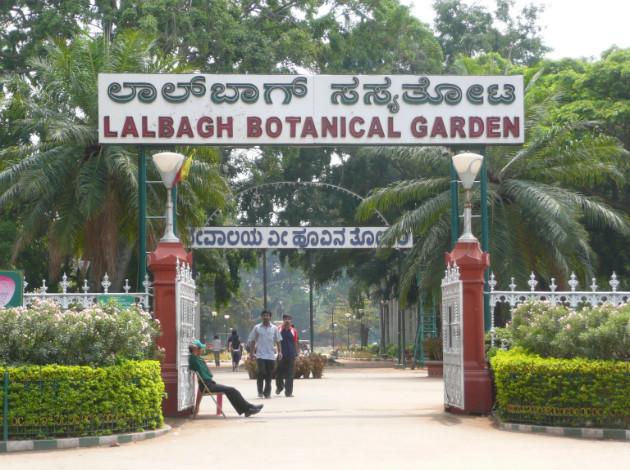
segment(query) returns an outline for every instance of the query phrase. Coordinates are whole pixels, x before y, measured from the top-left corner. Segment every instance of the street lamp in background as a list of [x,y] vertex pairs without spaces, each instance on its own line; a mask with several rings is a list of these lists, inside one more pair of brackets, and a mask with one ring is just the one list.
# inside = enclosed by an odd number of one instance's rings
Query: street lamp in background
[[183,154],[171,152],[163,152],[152,155],[153,161],[161,176],[163,183],[167,189],[166,225],[164,234],[160,241],[163,242],[179,242],[178,237],[174,234],[173,225],[173,208],[172,189],[175,183],[175,179],[185,159]]
[[469,243],[477,242],[477,238],[472,234],[471,222],[472,214],[471,190],[476,177],[483,163],[483,156],[478,154],[466,152],[457,155],[452,158],[453,165],[457,173],[465,191],[464,222],[464,229],[462,235],[459,237],[458,242]]
[[332,348],[334,352],[334,326],[335,328],[334,320],[334,315],[335,305],[333,304],[331,308],[331,324],[332,342]]
[[229,333],[228,324],[230,317],[230,315],[228,314],[224,314],[224,318],[226,322],[225,326],[226,332],[226,342],[229,337]]
[[349,312],[345,314],[345,316],[347,320],[347,349],[349,352],[350,344],[350,319],[352,315]]
[[212,312],[211,310],[211,319],[208,331],[206,337],[208,338],[212,338],[213,334],[215,334],[216,330],[216,319],[218,315],[218,312],[213,310]]

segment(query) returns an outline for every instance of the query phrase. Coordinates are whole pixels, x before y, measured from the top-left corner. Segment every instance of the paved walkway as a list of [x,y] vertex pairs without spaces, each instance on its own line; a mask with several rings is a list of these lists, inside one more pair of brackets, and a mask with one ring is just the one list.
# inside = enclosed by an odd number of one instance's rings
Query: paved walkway
[[169,420],[175,429],[163,437],[113,448],[93,448],[34,452],[0,455],[0,469],[56,470],[61,469],[74,470],[84,468],[92,470],[187,469],[337,469],[480,469],[497,468],[522,469],[594,469],[603,466],[617,470],[630,469],[630,443],[618,441],[595,441],[499,431],[484,417],[457,417],[442,412],[442,380],[427,378],[423,371],[384,369],[352,369],[346,366],[325,371],[324,380],[296,380],[294,398],[272,396],[270,400],[255,399],[255,382],[247,379],[245,372],[233,373],[222,367],[215,374],[219,382],[237,386],[249,400],[266,404],[260,415],[245,419],[237,416],[229,404],[225,408],[228,419],[214,417],[211,400],[204,398],[198,420]]

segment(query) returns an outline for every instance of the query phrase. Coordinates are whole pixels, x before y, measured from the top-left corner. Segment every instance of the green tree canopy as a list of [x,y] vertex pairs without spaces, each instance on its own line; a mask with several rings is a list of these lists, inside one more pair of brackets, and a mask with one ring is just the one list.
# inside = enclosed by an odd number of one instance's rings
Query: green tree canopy
[[[56,274],[67,257],[81,256],[91,261],[90,271],[93,281],[98,281],[106,271],[117,285],[125,275],[137,235],[137,206],[138,202],[137,157],[133,147],[98,144],[97,121],[97,73],[102,72],[141,72],[176,71],[175,63],[155,52],[152,40],[138,32],[120,33],[109,46],[101,39],[78,37],[68,44],[62,43],[48,46],[44,57],[30,59],[28,64],[33,73],[26,76],[14,75],[9,82],[2,108],[14,108],[16,102],[21,103],[23,118],[7,122],[10,126],[27,130],[30,138],[0,151],[3,169],[0,173],[0,209],[19,208],[16,255],[35,239],[47,235],[51,274]],[[194,151],[196,158],[191,176],[182,186],[181,225],[187,226],[201,224],[206,213],[197,209],[200,205],[219,205],[228,189],[217,173],[218,156],[216,152]],[[161,212],[165,194],[152,191],[150,195],[152,210]],[[152,226],[152,237],[156,235],[157,226]]]
[[518,64],[533,64],[540,60],[550,49],[544,45],[538,23],[543,7],[530,5],[523,8],[518,16],[512,13],[514,0],[496,0],[496,11],[491,12],[486,8],[476,4],[468,5],[459,0],[436,0],[433,5],[436,15],[434,26],[437,37],[442,47],[448,65],[452,64],[459,55],[474,57],[485,53],[496,52],[509,61]]

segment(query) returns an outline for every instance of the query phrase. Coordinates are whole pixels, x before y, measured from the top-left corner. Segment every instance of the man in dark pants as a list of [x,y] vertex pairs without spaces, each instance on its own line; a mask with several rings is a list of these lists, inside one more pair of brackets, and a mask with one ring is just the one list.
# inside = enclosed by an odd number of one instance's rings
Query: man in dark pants
[[197,372],[210,391],[216,393],[224,393],[236,411],[239,415],[243,414],[248,417],[257,413],[262,409],[263,405],[254,405],[246,401],[238,390],[232,387],[218,384],[214,382],[213,377],[205,362],[200,356],[205,345],[196,339],[189,347],[190,354],[189,359],[189,369]]
[[257,373],[257,383],[258,397],[270,398],[271,390],[272,373],[275,365],[276,354],[274,349],[274,345],[277,349],[279,360],[282,356],[280,342],[281,337],[278,329],[275,325],[271,324],[271,312],[264,309],[261,313],[262,322],[256,325],[252,330],[248,338],[248,342],[251,346],[250,351],[250,358],[256,357]]
[[276,374],[276,394],[279,395],[284,389],[286,397],[293,397],[293,385],[295,360],[297,356],[297,347],[298,339],[297,332],[292,324],[292,317],[286,313],[283,317],[283,324],[280,331],[281,338],[281,347],[282,357],[279,362]]

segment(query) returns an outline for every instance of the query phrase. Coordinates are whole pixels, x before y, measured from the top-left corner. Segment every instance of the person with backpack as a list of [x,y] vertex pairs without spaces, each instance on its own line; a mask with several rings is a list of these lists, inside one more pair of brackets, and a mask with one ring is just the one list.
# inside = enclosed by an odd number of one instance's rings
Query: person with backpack
[[232,330],[232,333],[227,342],[228,350],[231,354],[232,360],[232,370],[233,372],[237,371],[242,355],[242,344],[236,330]]

